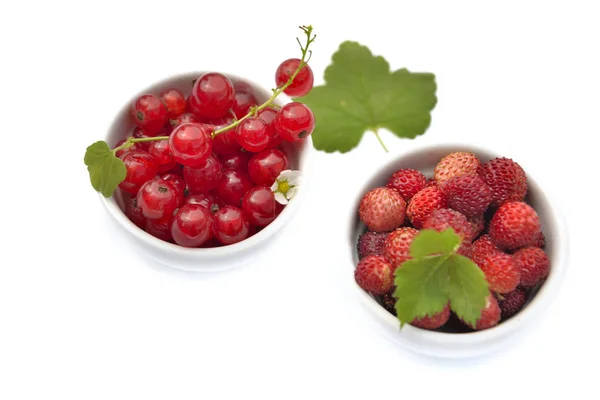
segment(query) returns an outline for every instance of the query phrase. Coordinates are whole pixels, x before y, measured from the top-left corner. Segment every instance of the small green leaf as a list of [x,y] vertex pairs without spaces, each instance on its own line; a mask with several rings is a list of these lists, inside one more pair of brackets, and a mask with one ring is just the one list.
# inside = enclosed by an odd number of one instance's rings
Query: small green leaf
[[84,162],[88,169],[91,183],[94,189],[102,194],[106,197],[110,197],[121,182],[125,179],[127,172],[126,168],[121,159],[117,158],[111,150],[106,142],[99,141],[87,147],[84,158]]
[[407,261],[395,271],[395,288],[394,296],[397,300],[395,306],[401,325],[412,322],[414,318],[437,314],[448,304],[449,298],[447,290],[449,277],[447,261],[449,255],[442,255],[416,260],[415,259]]
[[485,308],[486,300],[490,293],[488,283],[482,270],[470,259],[461,255],[453,254],[448,259],[446,263],[448,267],[450,277],[448,290],[450,298],[450,304],[451,308],[460,318],[474,326],[481,315],[483,309]]
[[348,152],[358,145],[365,131],[370,130],[375,132],[380,128],[386,128],[400,138],[413,138],[424,133],[430,124],[431,118],[430,114],[437,102],[435,76],[430,73],[414,73],[404,69],[391,71],[388,63],[382,56],[374,56],[368,48],[355,42],[347,41],[341,44],[338,50],[332,57],[332,61],[325,71],[325,85],[315,87],[306,96],[294,99],[309,105],[315,116],[316,128],[312,136],[315,148],[328,152]]
[[457,249],[461,242],[460,235],[459,237],[451,227],[441,232],[430,229],[424,229],[420,231],[411,244],[410,253],[413,258],[418,258],[436,254],[447,254],[452,253]]

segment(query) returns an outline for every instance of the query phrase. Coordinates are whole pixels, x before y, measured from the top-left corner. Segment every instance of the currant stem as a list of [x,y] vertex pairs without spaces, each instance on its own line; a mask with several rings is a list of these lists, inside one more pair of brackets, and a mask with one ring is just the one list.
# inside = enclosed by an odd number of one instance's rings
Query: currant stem
[[117,147],[112,150],[113,154],[116,154],[118,151],[130,148],[131,147],[136,143],[147,142],[162,140],[168,140],[170,136],[155,136],[157,137],[153,137],[137,138],[129,137],[123,144]]
[[384,143],[381,138],[378,130],[375,130],[373,131],[377,139],[387,154],[389,151]]
[[296,77],[302,69],[303,67],[307,65],[307,53],[310,59],[311,52],[308,48],[315,39],[317,35],[312,35],[313,28],[310,24],[309,26],[300,26],[300,28],[307,36],[306,44],[303,47],[299,39],[297,39],[302,52],[301,60],[297,68],[284,85],[273,90],[272,96],[265,102],[259,106],[253,108],[243,117],[229,125],[213,132],[212,136],[213,138],[217,135],[235,128],[245,120],[257,114],[262,110],[272,105],[272,103],[276,98],[280,94],[291,85]]

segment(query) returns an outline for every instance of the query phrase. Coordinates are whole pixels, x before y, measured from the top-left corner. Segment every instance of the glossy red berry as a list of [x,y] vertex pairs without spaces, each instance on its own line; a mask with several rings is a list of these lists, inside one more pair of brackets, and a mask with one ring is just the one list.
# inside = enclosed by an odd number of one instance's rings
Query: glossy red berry
[[188,196],[185,200],[185,204],[198,204],[204,207],[209,210],[213,215],[224,205],[219,198],[212,194],[206,193],[195,193],[197,194],[192,194]]
[[145,231],[151,235],[155,237],[164,241],[170,242],[172,240],[171,231],[171,223],[173,218],[171,214],[161,219],[153,220],[148,218],[146,221]]
[[223,165],[223,169],[228,170],[226,169],[240,170],[247,171],[248,167],[248,162],[252,153],[244,152],[240,151],[239,153],[220,157],[221,163]]
[[251,107],[257,105],[257,101],[255,97],[252,93],[243,91],[236,91],[235,95],[235,99],[232,108],[232,110],[237,118],[240,119],[246,115],[247,115]]
[[166,107],[158,96],[151,94],[145,94],[138,98],[133,104],[131,110],[131,114],[136,125],[143,129],[146,133],[146,134],[154,136],[165,124],[168,118]]
[[169,173],[161,174],[160,178],[172,184],[172,185],[176,190],[182,202],[183,200],[186,187],[186,183],[181,175],[171,172],[167,172]]
[[190,193],[208,192],[217,188],[220,181],[223,170],[223,168],[216,156],[211,155],[203,161],[204,162],[196,167],[184,167],[184,178]]
[[247,238],[250,231],[250,224],[246,217],[240,208],[231,206],[225,206],[213,215],[214,222],[213,229],[215,238],[221,243],[227,245],[239,242]]
[[251,224],[260,227],[266,226],[274,220],[284,207],[275,200],[274,193],[268,188],[264,186],[256,186],[247,192],[242,201],[242,208]]
[[133,196],[126,202],[125,209],[125,213],[128,218],[137,226],[141,229],[144,229],[146,224],[146,219],[143,214],[141,209],[137,206],[137,200],[135,196]]
[[270,187],[282,171],[287,169],[289,164],[286,155],[281,150],[275,149],[268,149],[252,156],[248,164],[248,171],[252,181],[258,185],[261,185]]
[[161,99],[167,110],[168,117],[171,118],[177,117],[179,115],[184,113],[186,108],[186,98],[179,90],[171,88],[164,91],[160,94]]
[[213,221],[212,215],[208,209],[198,204],[187,204],[178,209],[174,216],[171,225],[171,235],[176,244],[186,247],[199,247],[209,240],[213,235],[212,229]]
[[194,115],[195,114],[188,112],[184,113],[170,119],[170,123],[173,128],[175,128],[180,125],[186,123],[199,123],[200,119]]
[[270,139],[268,132],[268,128],[265,122],[260,117],[250,117],[241,122],[237,129],[237,142],[241,147],[250,152],[258,152],[263,150],[268,146]]
[[126,167],[127,170],[126,179],[119,184],[119,188],[124,191],[131,194],[136,194],[142,185],[154,177],[157,173],[157,167],[152,156],[146,152],[141,150],[134,150],[125,153],[121,158]]
[[282,107],[274,122],[274,126],[276,131],[284,140],[292,142],[298,141],[303,139],[310,135],[313,131],[315,126],[315,120],[314,115],[310,109],[305,104],[296,102],[291,102]]
[[155,178],[143,184],[137,195],[137,206],[141,209],[144,216],[148,219],[160,219],[172,215],[175,209],[179,206],[181,199],[175,187],[170,183],[160,178]]
[[219,196],[224,203],[238,207],[240,206],[242,197],[253,187],[253,183],[247,173],[239,170],[227,170],[223,172],[217,190]]
[[[132,137],[137,139],[153,137],[144,132],[140,127],[136,126],[133,130],[131,134]],[[151,142],[139,142],[134,144],[140,149],[146,151],[148,151]]]
[[175,167],[176,162],[170,149],[169,145],[169,141],[165,140],[152,141],[149,147],[148,152],[154,159],[158,169],[158,173],[163,173],[168,171]]
[[195,111],[200,117],[209,118],[219,118],[225,116],[233,105],[235,100],[235,92],[231,80],[222,74],[210,72],[212,73],[206,73],[196,80],[193,87],[190,102]]
[[211,129],[208,125],[197,123],[188,123],[180,125],[174,129],[169,139],[169,143],[170,149],[174,157],[175,161],[185,166],[195,167],[201,165],[212,152],[212,146]]
[[266,123],[267,127],[267,131],[269,136],[269,142],[266,148],[273,148],[278,146],[283,140],[276,131],[274,125],[274,121],[279,111],[274,108],[270,107],[266,107],[258,113],[258,117],[262,119]]
[[[305,65],[296,76],[291,84],[284,91],[284,93],[291,97],[298,97],[303,96],[309,93],[313,86],[314,80],[314,75],[310,66]],[[275,75],[277,87],[280,87],[284,85],[296,71],[300,64],[301,60],[296,58],[292,58],[281,63],[276,71]]]

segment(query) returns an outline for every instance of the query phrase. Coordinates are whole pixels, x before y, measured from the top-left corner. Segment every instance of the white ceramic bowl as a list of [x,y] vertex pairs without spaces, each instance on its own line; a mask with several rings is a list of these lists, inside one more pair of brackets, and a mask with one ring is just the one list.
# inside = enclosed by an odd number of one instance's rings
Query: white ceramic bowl
[[[157,239],[136,226],[127,218],[123,211],[123,202],[118,194],[109,198],[99,196],[118,232],[124,233],[125,245],[131,246],[141,254],[160,264],[179,269],[191,271],[215,271],[233,268],[252,262],[275,241],[274,234],[283,229],[290,229],[290,220],[301,205],[304,198],[310,173],[310,157],[312,146],[310,135],[306,140],[294,143],[284,142],[282,147],[290,163],[290,169],[301,171],[302,185],[294,197],[273,222],[252,237],[238,243],[226,246],[213,248],[186,248]],[[170,77],[144,89],[131,98],[123,107],[114,120],[105,138],[111,148],[120,140],[128,136],[134,126],[129,115],[130,104],[138,97],[146,93],[158,94],[163,90],[170,88],[180,89],[185,95],[192,89],[192,82],[205,72],[195,72]],[[234,81],[242,80],[251,86],[260,105],[272,95],[270,89],[266,89],[247,79],[227,72],[220,71]],[[275,104],[282,105],[291,100],[283,93],[275,99]]]
[[[526,329],[526,324],[538,317],[558,295],[568,262],[568,237],[565,223],[548,188],[542,185],[525,166],[529,187],[526,201],[533,206],[539,215],[546,240],[545,250],[549,256],[551,264],[549,276],[533,298],[518,314],[494,327],[487,330],[465,333],[447,333],[425,330],[408,325],[401,329],[398,319],[383,308],[374,298],[355,283],[356,290],[363,305],[379,326],[386,337],[402,347],[425,355],[450,358],[469,357],[479,356],[496,351],[508,345],[520,330]],[[371,179],[359,190],[351,213],[349,232],[349,249],[352,253],[354,264],[349,267],[348,276],[353,278],[353,272],[358,262],[357,245],[358,236],[365,231],[365,227],[358,217],[358,209],[361,198],[370,189],[385,185],[392,173],[401,168],[411,168],[419,170],[429,177],[433,176],[434,167],[443,156],[455,151],[468,151],[474,153],[482,163],[496,157],[509,156],[505,154],[497,154],[493,151],[472,145],[450,144],[435,146],[426,146],[412,150],[407,154],[397,156],[376,172]]]

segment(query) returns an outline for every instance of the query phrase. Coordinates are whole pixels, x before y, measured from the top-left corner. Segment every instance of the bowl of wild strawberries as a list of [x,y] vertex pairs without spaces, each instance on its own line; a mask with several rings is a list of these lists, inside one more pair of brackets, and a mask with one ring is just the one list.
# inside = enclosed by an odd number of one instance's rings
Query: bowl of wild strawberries
[[386,336],[405,348],[428,355],[446,357],[477,356],[500,348],[507,343],[523,325],[544,310],[556,296],[567,265],[567,246],[566,227],[548,190],[516,161],[490,150],[469,145],[425,146],[396,158],[380,169],[361,191],[352,212],[350,245],[354,261],[353,277],[363,303],[383,328]]
[[296,68],[300,70],[291,84],[277,94],[239,76],[217,72],[201,72],[174,76],[149,86],[131,98],[115,118],[105,139],[110,148],[126,166],[126,175],[112,196],[101,198],[113,220],[138,251],[161,264],[185,270],[221,270],[247,263],[277,237],[276,233],[288,223],[300,204],[303,196],[301,185],[308,174],[311,137],[315,122],[312,111],[303,104],[291,101],[290,96],[301,96],[312,88],[313,76],[309,66],[298,67],[300,59],[290,59],[281,64],[276,74],[277,87],[281,88]]

